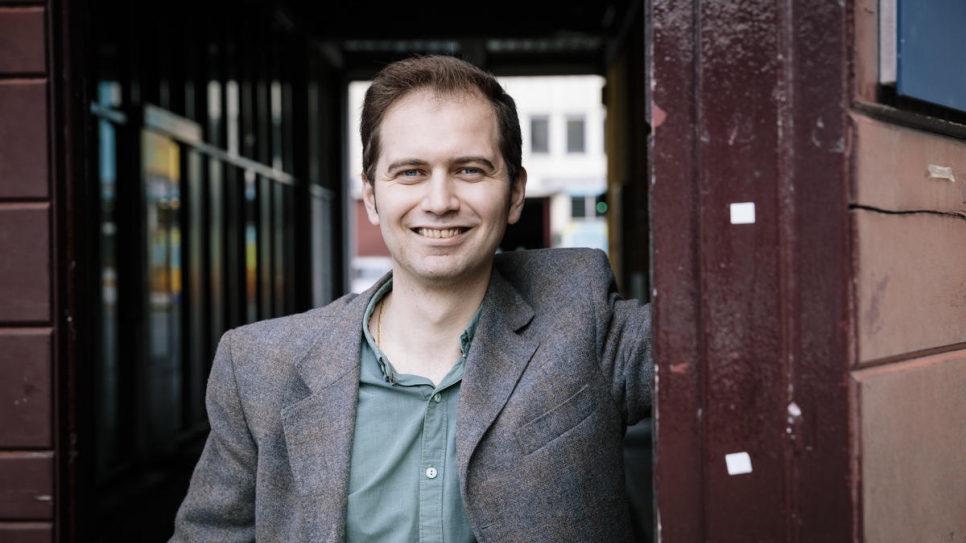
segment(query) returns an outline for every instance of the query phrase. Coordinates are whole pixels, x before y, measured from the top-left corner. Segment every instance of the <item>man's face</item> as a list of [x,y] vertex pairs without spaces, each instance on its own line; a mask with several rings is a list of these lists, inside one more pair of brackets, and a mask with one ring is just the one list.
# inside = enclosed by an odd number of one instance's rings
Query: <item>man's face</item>
[[472,95],[438,96],[426,89],[408,94],[389,108],[380,127],[379,135],[381,152],[376,163],[374,187],[363,179],[364,199],[370,222],[379,227],[390,252],[396,277],[437,287],[488,277],[492,260],[506,227],[519,219],[523,204],[526,172],[511,184],[499,148],[498,124],[491,106],[482,99]]

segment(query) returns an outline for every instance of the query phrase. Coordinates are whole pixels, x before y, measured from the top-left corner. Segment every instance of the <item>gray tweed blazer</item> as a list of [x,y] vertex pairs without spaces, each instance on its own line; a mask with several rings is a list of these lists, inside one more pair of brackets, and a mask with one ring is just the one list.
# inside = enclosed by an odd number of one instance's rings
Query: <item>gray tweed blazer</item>
[[[650,308],[637,302],[620,300],[606,256],[600,251],[574,249],[517,252],[498,255],[461,386],[457,423],[457,449],[461,492],[474,533],[482,542],[616,542],[630,540],[630,524],[624,486],[622,440],[626,427],[646,415],[651,401]],[[375,288],[360,295],[348,295],[321,309],[241,327],[223,335],[208,382],[207,401],[211,432],[176,520],[174,542],[335,542],[344,540],[350,455],[358,391],[362,317]]]

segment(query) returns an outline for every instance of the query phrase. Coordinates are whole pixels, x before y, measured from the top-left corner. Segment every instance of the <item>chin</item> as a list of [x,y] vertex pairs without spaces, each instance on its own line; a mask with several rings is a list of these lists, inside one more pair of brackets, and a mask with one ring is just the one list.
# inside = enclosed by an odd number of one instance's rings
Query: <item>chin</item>
[[413,269],[412,272],[415,276],[427,281],[443,283],[467,281],[477,277],[484,272],[487,267],[482,265],[475,265],[469,266],[462,263],[457,264],[449,263],[439,263],[450,265],[430,266],[424,266]]

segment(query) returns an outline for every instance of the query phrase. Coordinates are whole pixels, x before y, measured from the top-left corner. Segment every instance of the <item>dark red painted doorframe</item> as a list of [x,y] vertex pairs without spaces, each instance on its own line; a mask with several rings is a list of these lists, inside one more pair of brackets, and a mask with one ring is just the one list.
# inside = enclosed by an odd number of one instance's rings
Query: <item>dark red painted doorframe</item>
[[[709,541],[852,542],[857,525],[851,466],[848,370],[850,363],[848,214],[849,7],[832,2],[700,1],[685,3],[662,0],[649,3],[648,49],[653,133],[650,144],[655,344],[657,379],[655,483],[662,543]],[[730,205],[735,203],[754,203],[755,217],[753,224],[733,224]],[[751,460],[751,473],[729,472],[726,456],[745,452]]]
[[90,217],[90,199],[95,192],[91,184],[91,132],[94,128],[89,121],[90,85],[87,49],[87,0],[47,0],[47,48],[50,82],[48,99],[50,114],[49,136],[52,195],[52,267],[54,272],[52,312],[55,324],[54,361],[55,495],[54,542],[88,541],[93,509],[92,454],[93,421],[86,406],[91,405],[94,392],[92,362],[91,297],[99,294],[86,287],[92,283],[87,265],[100,222]]

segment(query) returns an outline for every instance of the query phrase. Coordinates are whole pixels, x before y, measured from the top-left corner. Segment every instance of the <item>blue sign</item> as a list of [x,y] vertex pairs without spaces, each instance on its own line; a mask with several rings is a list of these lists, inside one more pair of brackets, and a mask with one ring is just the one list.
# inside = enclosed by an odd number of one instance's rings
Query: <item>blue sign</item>
[[966,0],[898,0],[897,13],[897,90],[898,94],[966,112]]

